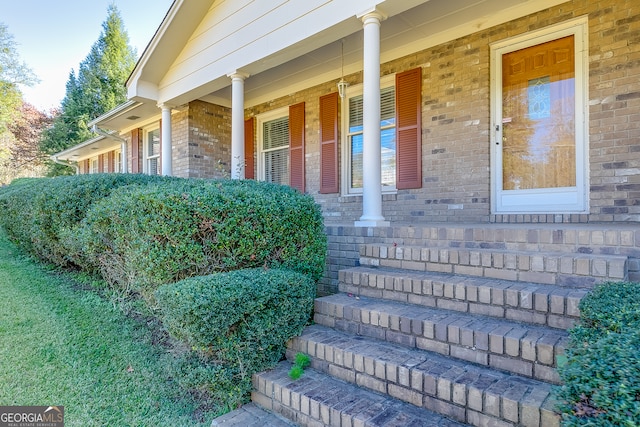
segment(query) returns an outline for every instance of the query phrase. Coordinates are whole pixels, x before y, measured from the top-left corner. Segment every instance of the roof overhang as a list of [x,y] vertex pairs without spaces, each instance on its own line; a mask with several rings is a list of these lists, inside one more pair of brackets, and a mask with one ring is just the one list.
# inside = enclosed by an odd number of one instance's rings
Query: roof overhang
[[111,110],[88,123],[88,128],[98,127],[98,128],[121,132],[131,128],[135,127],[160,115],[161,113],[155,102],[145,102],[134,100],[130,100]]
[[99,136],[97,137],[86,141],[50,156],[54,160],[61,160],[67,162],[77,162],[85,160],[117,149],[121,147],[121,141],[116,139],[104,136]]

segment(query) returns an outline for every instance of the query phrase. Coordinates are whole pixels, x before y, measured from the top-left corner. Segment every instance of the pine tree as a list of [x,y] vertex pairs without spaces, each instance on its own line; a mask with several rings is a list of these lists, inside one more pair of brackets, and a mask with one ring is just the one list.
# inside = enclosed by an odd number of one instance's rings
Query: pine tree
[[[129,39],[119,12],[115,4],[108,6],[108,18],[103,22],[101,36],[93,45],[88,55],[80,64],[77,75],[72,69],[66,85],[66,92],[60,108],[60,115],[55,118],[52,127],[45,132],[41,144],[41,150],[48,154],[52,154],[82,142],[94,136],[87,126],[89,122],[119,105],[127,100],[125,82],[135,65],[136,53],[129,44]],[[66,171],[58,165],[52,165],[50,175],[70,173],[70,169]]]

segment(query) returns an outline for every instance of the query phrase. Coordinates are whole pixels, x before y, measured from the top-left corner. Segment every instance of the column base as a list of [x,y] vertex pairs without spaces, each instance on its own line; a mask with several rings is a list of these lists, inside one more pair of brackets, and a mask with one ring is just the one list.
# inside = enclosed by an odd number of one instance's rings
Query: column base
[[357,227],[387,227],[391,226],[389,221],[381,220],[360,220],[354,222],[354,226]]

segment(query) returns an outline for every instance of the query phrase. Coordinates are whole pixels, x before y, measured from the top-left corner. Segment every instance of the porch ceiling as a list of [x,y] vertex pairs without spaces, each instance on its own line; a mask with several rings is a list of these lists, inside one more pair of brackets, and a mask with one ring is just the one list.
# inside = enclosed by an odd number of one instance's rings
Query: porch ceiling
[[[341,77],[341,44],[344,43],[344,75],[362,71],[363,45],[362,22],[355,16],[335,27],[328,29],[288,49],[241,68],[251,75],[245,82],[245,106],[251,106],[293,93],[307,87]],[[431,47],[552,6],[567,0],[429,0],[400,13],[393,14],[381,24],[381,64],[426,48]],[[225,75],[212,85],[222,86],[206,95],[198,95],[200,99],[220,104],[220,99],[231,99],[230,81]],[[397,3],[388,1],[381,4],[381,9],[386,12],[389,5]]]

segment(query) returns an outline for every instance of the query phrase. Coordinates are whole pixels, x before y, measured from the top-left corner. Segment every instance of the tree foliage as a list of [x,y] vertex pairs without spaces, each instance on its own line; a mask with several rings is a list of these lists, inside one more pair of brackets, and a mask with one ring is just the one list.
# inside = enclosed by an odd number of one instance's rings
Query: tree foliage
[[[31,148],[37,148],[37,133],[46,125],[43,113],[38,112],[34,107],[23,103],[22,94],[20,86],[29,86],[37,82],[37,78],[30,68],[20,59],[15,40],[5,24],[0,23],[0,184],[4,184],[19,176],[25,176],[34,175],[34,167],[38,166],[30,163],[27,168],[20,167],[27,158],[37,157],[36,151]],[[27,131],[32,129],[33,133]]]
[[44,134],[41,144],[41,150],[50,155],[89,139],[93,136],[87,126],[89,122],[127,100],[125,81],[135,65],[136,52],[129,44],[129,39],[119,12],[116,6],[112,4],[108,9],[108,18],[103,22],[100,37],[93,45],[88,55],[80,64],[77,74],[72,70],[66,85],[66,93],[61,105],[60,114],[55,118],[52,126]]
[[16,178],[42,176],[44,172],[44,155],[39,149],[39,142],[43,131],[51,125],[55,111],[47,113],[41,111],[31,104],[23,102],[17,112],[15,118],[7,125],[7,129],[0,138],[2,142],[0,144],[0,185],[8,183]]

